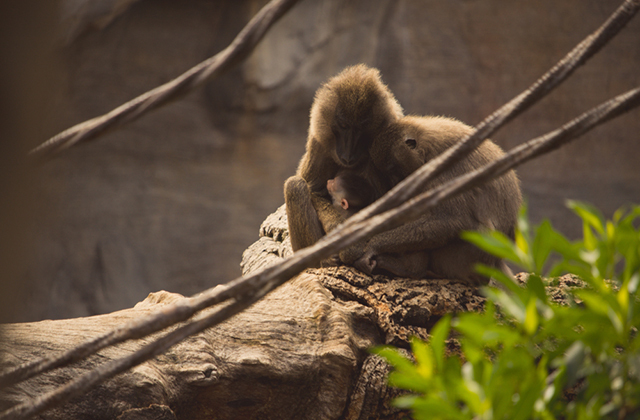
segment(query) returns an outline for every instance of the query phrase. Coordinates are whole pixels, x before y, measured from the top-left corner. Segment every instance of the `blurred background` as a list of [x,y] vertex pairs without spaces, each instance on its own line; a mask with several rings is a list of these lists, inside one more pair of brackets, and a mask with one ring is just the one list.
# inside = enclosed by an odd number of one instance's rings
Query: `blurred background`
[[[25,1],[5,0],[0,7],[2,54],[0,174],[2,202],[0,217],[1,316],[4,322],[96,315],[132,306],[151,292],[163,289],[189,295],[240,276],[241,252],[258,238],[258,228],[266,216],[283,204],[283,181],[294,173],[305,146],[309,107],[319,84],[349,65],[362,62],[377,67],[407,113],[451,116],[474,125],[532,83],[610,15],[622,0],[524,0],[512,3],[499,0],[414,1],[398,0],[301,0],[271,31],[245,63],[182,99],[84,145],[66,151],[47,163],[34,165],[23,157],[29,149],[72,125],[107,112],[142,93],[168,81],[224,48],[267,1],[263,0],[95,0]],[[594,131],[577,142],[518,169],[533,223],[549,218],[557,229],[574,238],[581,234],[580,222],[565,208],[565,199],[586,200],[610,215],[621,205],[640,202],[640,111],[636,110]],[[636,17],[620,35],[551,95],[492,138],[505,150],[553,129],[595,105],[640,84],[640,17]]]

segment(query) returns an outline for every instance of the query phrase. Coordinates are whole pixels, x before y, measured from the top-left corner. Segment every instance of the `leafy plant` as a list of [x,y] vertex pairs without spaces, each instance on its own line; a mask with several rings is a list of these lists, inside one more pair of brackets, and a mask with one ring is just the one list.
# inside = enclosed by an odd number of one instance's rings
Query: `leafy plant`
[[[640,206],[618,210],[611,220],[605,220],[599,211],[584,203],[569,200],[568,205],[583,221],[583,240],[571,243],[545,220],[531,234],[524,209],[519,219],[515,242],[498,232],[466,232],[463,237],[486,251],[510,261],[531,275],[522,287],[498,270],[484,266],[479,271],[499,281],[507,291],[490,288],[483,289],[488,299],[484,313],[464,313],[454,318],[444,317],[433,327],[429,344],[414,339],[411,346],[415,362],[389,346],[374,350],[395,367],[388,380],[391,385],[411,391],[411,395],[396,399],[397,406],[411,409],[415,419],[633,419],[640,418],[640,343],[637,332],[640,321],[638,286],[640,279]],[[586,286],[567,290],[570,305],[555,304],[546,294],[545,287],[557,283],[556,277],[565,273],[575,274]],[[451,329],[458,332],[462,356],[445,356],[445,342]]]

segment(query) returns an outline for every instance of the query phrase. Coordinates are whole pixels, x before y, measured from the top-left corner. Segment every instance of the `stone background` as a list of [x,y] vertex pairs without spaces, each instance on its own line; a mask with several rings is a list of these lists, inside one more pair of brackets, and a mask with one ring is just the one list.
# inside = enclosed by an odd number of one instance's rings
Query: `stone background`
[[[403,0],[302,0],[272,30],[246,62],[192,94],[92,142],[70,150],[36,168],[29,201],[11,201],[24,206],[20,236],[5,237],[5,249],[13,251],[16,237],[27,240],[23,259],[5,253],[5,260],[23,262],[5,270],[4,284],[20,286],[4,295],[17,304],[9,320],[31,320],[91,315],[128,307],[161,289],[189,295],[239,276],[241,251],[257,239],[260,222],[283,203],[282,184],[293,173],[304,150],[309,107],[319,84],[348,65],[363,62],[378,68],[407,113],[452,116],[473,125],[527,87],[610,15],[620,0],[524,0],[512,3],[498,0],[415,1]],[[21,136],[13,135],[17,151],[27,150],[63,129],[103,113],[171,79],[224,48],[266,1],[262,0],[92,0],[62,0],[58,13],[30,15],[29,19],[44,25],[10,25],[28,49],[35,38],[52,47],[46,57],[29,50],[37,59],[34,74],[26,70],[34,61],[14,61],[16,77],[23,81],[8,98],[22,98],[27,88],[34,99],[27,118],[20,120]],[[563,204],[566,198],[586,200],[609,214],[622,205],[640,201],[639,143],[640,111],[635,111],[599,128],[577,142],[518,170],[534,223],[548,217],[558,229],[576,238],[582,227]],[[595,105],[640,84],[640,16],[636,18],[608,47],[541,103],[495,135],[494,140],[506,149],[553,129]],[[14,213],[7,214],[3,225],[11,225]]]

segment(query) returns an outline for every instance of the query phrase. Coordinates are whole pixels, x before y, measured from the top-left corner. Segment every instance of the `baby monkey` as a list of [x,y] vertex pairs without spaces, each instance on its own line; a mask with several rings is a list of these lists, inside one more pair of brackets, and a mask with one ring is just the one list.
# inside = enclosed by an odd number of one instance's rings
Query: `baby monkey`
[[[334,207],[342,214],[345,219],[352,216],[378,199],[373,185],[355,171],[341,170],[331,179],[327,180],[327,189],[332,199]],[[427,251],[418,251],[401,254],[386,253],[377,256],[377,268],[394,276],[418,279],[429,278],[443,278],[443,276],[435,274],[429,267],[429,255]]]
[[327,181],[327,189],[332,199],[333,204],[338,211],[342,214],[345,219],[374,202],[378,198],[372,185],[355,171],[341,170],[334,178]]

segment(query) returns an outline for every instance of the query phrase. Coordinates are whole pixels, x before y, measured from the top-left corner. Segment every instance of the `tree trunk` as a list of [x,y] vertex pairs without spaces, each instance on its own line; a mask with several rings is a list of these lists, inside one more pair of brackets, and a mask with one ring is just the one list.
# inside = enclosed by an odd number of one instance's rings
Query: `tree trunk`
[[[484,301],[477,290],[455,281],[421,281],[364,275],[350,267],[329,267],[305,271],[244,312],[217,326],[185,340],[164,354],[106,382],[82,396],[42,414],[47,419],[400,419],[404,414],[389,404],[398,391],[385,386],[389,368],[382,360],[367,351],[374,345],[389,344],[406,347],[412,335],[427,339],[429,329],[443,314],[481,309]],[[177,294],[161,291],[150,295],[132,308],[104,315],[73,319],[4,325],[0,365],[5,368],[62,351],[183,298]],[[0,409],[4,410],[57,387],[106,361],[128,355],[153,338],[149,337],[103,350],[83,362],[47,373],[4,390],[0,398]],[[265,220],[260,230],[260,239],[244,252],[242,265],[245,274],[276,262],[291,253],[283,206]]]

